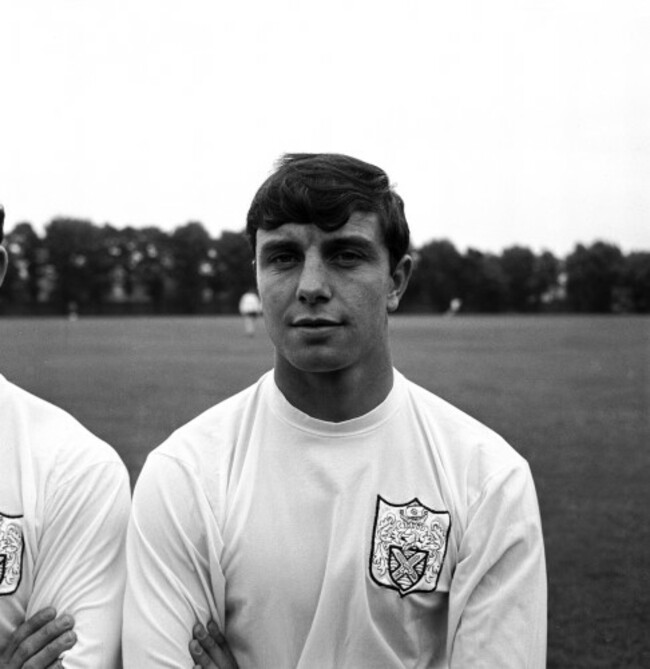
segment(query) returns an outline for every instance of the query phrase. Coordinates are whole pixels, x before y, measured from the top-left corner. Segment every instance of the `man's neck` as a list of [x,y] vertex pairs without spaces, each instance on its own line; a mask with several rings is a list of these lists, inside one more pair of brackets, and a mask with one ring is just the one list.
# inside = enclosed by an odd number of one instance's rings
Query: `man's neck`
[[370,372],[357,370],[353,368],[331,372],[304,372],[291,367],[285,361],[275,362],[275,380],[278,387],[290,404],[304,413],[316,419],[333,422],[340,422],[358,417],[371,411],[387,398],[393,384],[393,370],[391,361],[387,360],[385,365]]

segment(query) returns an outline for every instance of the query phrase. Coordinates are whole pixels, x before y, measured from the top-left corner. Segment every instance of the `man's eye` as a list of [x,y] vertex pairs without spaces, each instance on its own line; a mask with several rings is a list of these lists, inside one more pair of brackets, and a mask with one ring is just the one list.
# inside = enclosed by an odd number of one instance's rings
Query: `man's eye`
[[359,252],[355,251],[347,250],[343,250],[345,251],[340,251],[334,254],[333,259],[337,263],[346,265],[358,263],[363,257]]
[[278,253],[271,256],[268,260],[269,264],[282,266],[291,264],[296,262],[296,255],[289,253]]

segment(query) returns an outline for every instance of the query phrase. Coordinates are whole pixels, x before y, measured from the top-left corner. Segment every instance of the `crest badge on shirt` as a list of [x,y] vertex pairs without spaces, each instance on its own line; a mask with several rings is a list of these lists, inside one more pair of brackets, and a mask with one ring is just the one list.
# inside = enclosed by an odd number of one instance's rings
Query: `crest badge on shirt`
[[378,495],[374,524],[370,563],[370,573],[372,578],[378,585],[398,591],[401,597],[416,592],[431,592],[436,589],[446,553],[451,521],[449,511],[436,511],[425,506],[416,498],[402,504],[392,504]]
[[24,546],[22,523],[22,516],[16,516],[6,515],[0,512],[0,596],[9,595],[15,592],[19,586],[22,574],[22,565]]

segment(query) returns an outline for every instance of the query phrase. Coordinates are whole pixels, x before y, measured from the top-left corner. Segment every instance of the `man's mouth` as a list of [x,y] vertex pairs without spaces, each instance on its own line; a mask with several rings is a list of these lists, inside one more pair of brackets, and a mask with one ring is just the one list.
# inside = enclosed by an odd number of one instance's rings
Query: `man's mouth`
[[292,327],[317,329],[321,328],[336,327],[342,325],[342,323],[335,320],[324,318],[303,317],[294,320],[291,324]]

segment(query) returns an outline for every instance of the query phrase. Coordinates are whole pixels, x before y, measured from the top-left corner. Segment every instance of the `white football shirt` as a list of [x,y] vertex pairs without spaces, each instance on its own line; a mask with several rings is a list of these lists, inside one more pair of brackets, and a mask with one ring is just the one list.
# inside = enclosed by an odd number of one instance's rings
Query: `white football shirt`
[[53,605],[60,615],[65,612],[74,615],[77,643],[65,656],[65,669],[112,668],[120,666],[121,615],[125,576],[124,541],[130,505],[130,490],[126,469],[114,450],[87,430],[66,412],[24,391],[0,376],[0,596],[0,649],[19,624],[42,608]]
[[211,409],[180,429],[150,455],[137,483],[127,541],[127,584],[124,620],[124,655],[126,669],[190,666],[188,647],[194,622],[214,618],[224,630],[240,667],[311,668],[486,667],[541,669],[545,664],[546,620],[546,576],[540,517],[533,483],[527,463],[495,433],[396,372],[393,389],[384,402],[364,416],[340,423],[320,422],[288,404],[269,372],[255,385]]

